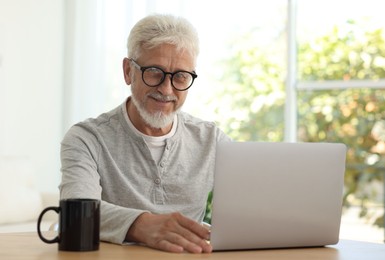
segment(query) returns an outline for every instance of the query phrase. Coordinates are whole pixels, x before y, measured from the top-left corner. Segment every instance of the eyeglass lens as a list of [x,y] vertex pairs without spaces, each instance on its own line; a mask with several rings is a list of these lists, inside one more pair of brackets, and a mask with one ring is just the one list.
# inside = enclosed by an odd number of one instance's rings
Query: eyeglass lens
[[[143,79],[146,84],[150,86],[155,86],[153,87],[160,85],[164,80],[166,76],[165,72],[160,69],[153,67],[149,67],[151,68],[146,68],[143,72]],[[182,90],[187,88],[190,87],[193,81],[193,77],[190,73],[181,71],[174,74],[168,73],[167,74],[171,74],[172,75],[171,80],[172,84],[175,88],[180,89]]]

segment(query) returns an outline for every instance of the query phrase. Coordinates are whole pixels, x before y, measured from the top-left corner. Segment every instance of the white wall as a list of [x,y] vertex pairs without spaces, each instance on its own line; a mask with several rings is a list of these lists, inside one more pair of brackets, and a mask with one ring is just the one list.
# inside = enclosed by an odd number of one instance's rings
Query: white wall
[[[35,177],[38,189],[42,191],[57,192],[60,179],[60,162],[59,157],[60,141],[63,135],[62,108],[63,71],[64,45],[63,41],[64,33],[64,0],[0,0],[0,160],[21,162],[28,167]],[[6,175],[12,173],[0,172],[0,182],[6,181]]]

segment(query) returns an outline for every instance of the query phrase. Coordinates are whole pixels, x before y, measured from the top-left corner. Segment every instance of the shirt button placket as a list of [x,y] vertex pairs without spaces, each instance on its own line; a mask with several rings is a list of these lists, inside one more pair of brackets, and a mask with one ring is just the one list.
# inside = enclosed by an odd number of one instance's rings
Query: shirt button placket
[[160,167],[163,168],[164,168],[165,164],[165,162],[163,160],[160,164]]
[[161,180],[160,178],[156,178],[154,179],[155,187],[155,203],[158,204],[163,204],[163,194],[161,186]]
[[160,186],[161,182],[161,179],[160,178],[156,178],[154,181],[154,183],[158,186]]

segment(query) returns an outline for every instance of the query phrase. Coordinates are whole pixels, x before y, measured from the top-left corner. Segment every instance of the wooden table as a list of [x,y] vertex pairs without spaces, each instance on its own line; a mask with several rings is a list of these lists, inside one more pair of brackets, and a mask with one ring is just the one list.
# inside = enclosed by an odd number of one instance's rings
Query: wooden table
[[315,248],[287,249],[261,250],[224,252],[216,252],[209,254],[191,254],[187,253],[179,254],[168,253],[140,246],[132,245],[123,246],[101,242],[99,251],[87,252],[70,252],[58,251],[58,244],[45,244],[38,238],[37,233],[6,233],[0,234],[0,260],[25,259],[31,260],[40,259],[90,259],[94,260],[99,259],[109,260],[114,259],[156,259],[160,260],[165,259],[219,259],[223,260],[230,259],[263,259],[267,260],[282,259],[288,260],[293,259],[299,260],[304,259],[313,259],[350,260],[358,259],[362,260],[385,260],[385,244],[380,244],[354,241],[342,240],[336,245],[332,246]]

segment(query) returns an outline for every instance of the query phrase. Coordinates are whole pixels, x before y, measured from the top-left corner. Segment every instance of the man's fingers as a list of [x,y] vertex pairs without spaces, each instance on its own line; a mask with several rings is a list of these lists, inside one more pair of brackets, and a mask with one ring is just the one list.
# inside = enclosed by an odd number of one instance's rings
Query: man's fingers
[[194,233],[202,239],[209,240],[210,236],[210,232],[209,230],[198,223],[190,219],[183,216],[182,214],[178,213],[173,213],[181,226],[190,231]]
[[[177,248],[179,247],[190,253],[200,253],[204,252],[204,249],[198,244],[177,233],[169,233],[162,242],[163,246],[168,246],[166,247],[173,248],[171,247]],[[176,252],[178,251],[174,251],[172,252]]]
[[[184,216],[179,214],[176,218],[180,225],[177,232],[180,236],[191,244],[197,246],[200,250],[202,252],[208,253],[212,251],[212,246],[205,240],[209,240],[210,231],[201,225],[196,222],[184,217]],[[197,251],[191,245],[189,250],[186,251],[193,252]],[[184,248],[186,244],[181,244]]]
[[184,249],[183,247],[172,243],[166,240],[161,240],[157,246],[156,245],[153,247],[164,251],[175,253],[181,253],[185,250]]
[[182,242],[177,243],[184,247],[187,251],[192,252],[197,252],[199,253],[203,252],[208,253],[212,251],[212,248],[210,244],[205,240],[201,238],[190,232],[183,232],[181,237],[183,237],[183,238]]

